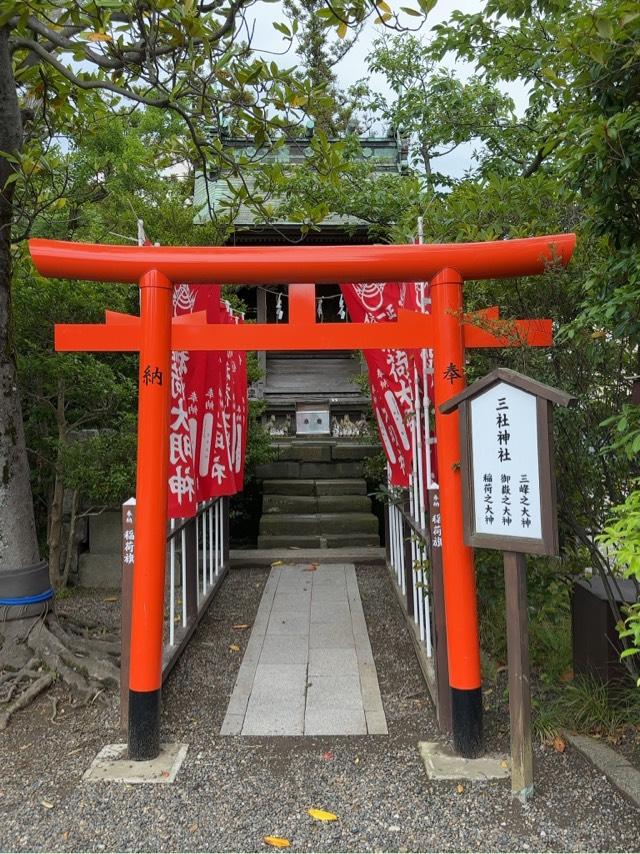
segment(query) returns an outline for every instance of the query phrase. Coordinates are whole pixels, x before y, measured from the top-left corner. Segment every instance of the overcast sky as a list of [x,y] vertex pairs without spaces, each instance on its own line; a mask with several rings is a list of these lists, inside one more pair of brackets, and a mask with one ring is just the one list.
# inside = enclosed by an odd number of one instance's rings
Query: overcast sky
[[[340,86],[345,88],[367,75],[366,59],[376,36],[382,32],[382,28],[369,19],[355,45],[347,55],[335,68]],[[265,52],[265,58],[270,57],[269,51],[278,52],[285,48],[284,38],[273,27],[273,22],[286,20],[280,3],[259,3],[252,9],[255,22],[254,45]],[[478,0],[439,0],[419,34],[427,41],[431,27],[448,19],[454,10],[472,13],[482,10],[483,3]],[[439,159],[437,168],[454,176],[460,176],[469,166],[474,145],[461,146],[446,157]],[[518,83],[503,87],[515,102],[517,110],[521,113],[527,105],[527,94],[524,85]],[[472,73],[469,66],[451,57],[446,57],[442,64],[449,68],[454,68],[462,79]],[[283,65],[293,65],[298,59],[292,50],[287,56],[270,56]],[[380,75],[372,75],[369,82],[380,91],[385,91],[384,81]],[[410,26],[419,19],[407,17],[406,22]]]

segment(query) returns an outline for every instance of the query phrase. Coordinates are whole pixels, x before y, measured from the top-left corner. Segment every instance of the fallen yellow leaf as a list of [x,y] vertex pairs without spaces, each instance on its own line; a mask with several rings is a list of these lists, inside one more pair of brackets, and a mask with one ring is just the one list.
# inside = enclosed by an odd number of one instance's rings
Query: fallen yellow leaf
[[459,784],[458,784],[456,788],[456,790],[458,794],[462,794],[465,791],[464,786],[465,785]]
[[271,564],[272,567],[278,566],[283,564],[283,561],[281,560],[276,560],[278,561],[273,561]]
[[266,844],[277,848],[281,848],[290,847],[291,844],[289,840],[285,838],[274,836],[266,836],[262,839]]
[[502,768],[508,768],[508,763],[506,760],[502,760],[500,764]]
[[320,821],[336,821],[338,817],[334,814],[325,810],[313,808],[308,809],[308,814],[313,818]]
[[54,805],[51,802],[44,800],[41,803],[41,805],[47,809],[52,809]]
[[240,651],[240,647],[236,644],[233,644],[229,646],[229,650],[231,651],[238,652]]

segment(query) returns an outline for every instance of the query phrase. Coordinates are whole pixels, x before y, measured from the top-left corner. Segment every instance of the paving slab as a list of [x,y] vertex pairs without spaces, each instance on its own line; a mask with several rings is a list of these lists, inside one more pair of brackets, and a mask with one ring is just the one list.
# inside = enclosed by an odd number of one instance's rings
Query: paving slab
[[358,674],[358,662],[355,649],[346,649],[318,648],[309,650],[308,675],[310,678],[314,676],[329,676],[337,673],[348,674]]
[[327,564],[279,563],[271,571],[221,729],[220,735],[265,736],[387,734],[387,726],[353,564],[342,562]]
[[358,708],[364,711],[361,694],[359,677],[357,673],[352,674],[320,676],[309,677],[306,701],[308,711],[328,711]]
[[354,646],[354,640],[350,617],[339,621],[337,620],[330,623],[312,623],[309,636],[309,649],[327,648],[340,649],[352,649]]
[[367,734],[366,718],[362,710],[357,708],[349,708],[335,709],[331,711],[323,710],[314,710],[307,708],[305,716],[304,733],[308,736],[322,736],[360,735]]
[[159,756],[153,760],[135,761],[127,757],[127,744],[107,744],[97,755],[83,776],[84,781],[94,782],[98,781],[105,782],[134,784],[143,783],[151,784],[162,783],[173,783],[187,753],[188,745],[179,743],[161,744]]
[[279,611],[272,614],[270,618],[267,631],[271,637],[279,635],[301,635],[305,633],[308,628],[309,618],[309,614],[293,614]]
[[291,664],[301,664],[306,665],[308,653],[308,634],[301,635],[266,635],[263,645],[260,660],[274,665]]
[[495,755],[487,755],[473,759],[466,759],[454,754],[450,748],[438,742],[418,742],[418,748],[428,776],[430,780],[463,780],[477,782],[509,778],[511,773],[509,760],[507,756]]

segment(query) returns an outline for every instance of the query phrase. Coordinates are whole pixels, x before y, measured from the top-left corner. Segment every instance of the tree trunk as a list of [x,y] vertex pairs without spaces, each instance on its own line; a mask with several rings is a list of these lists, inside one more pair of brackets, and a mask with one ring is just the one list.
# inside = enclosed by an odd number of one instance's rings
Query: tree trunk
[[76,540],[76,535],[78,515],[79,495],[77,490],[73,490],[72,496],[70,517],[64,565],[61,582],[61,589],[67,586],[72,563],[78,547]]
[[[10,288],[11,280],[11,239],[13,183],[6,183],[14,171],[14,165],[0,156],[0,572],[31,565],[38,561],[38,548],[20,401],[18,393],[15,353],[12,330]],[[20,153],[22,142],[22,124],[9,50],[9,34],[7,26],[0,29],[0,151],[15,154]]]
[[66,421],[64,407],[65,402],[64,385],[63,381],[59,379],[56,413],[58,436],[53,495],[50,512],[48,542],[49,552],[48,556],[50,580],[55,591],[64,586],[62,575],[62,543],[64,503],[64,479],[63,450],[66,443]]

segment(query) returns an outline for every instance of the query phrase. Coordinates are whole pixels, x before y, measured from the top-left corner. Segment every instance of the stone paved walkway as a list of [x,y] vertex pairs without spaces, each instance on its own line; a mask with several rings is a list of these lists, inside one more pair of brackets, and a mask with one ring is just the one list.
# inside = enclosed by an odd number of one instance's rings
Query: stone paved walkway
[[387,734],[387,726],[355,572],[354,564],[296,564],[273,567],[267,582],[220,734],[262,736]]

